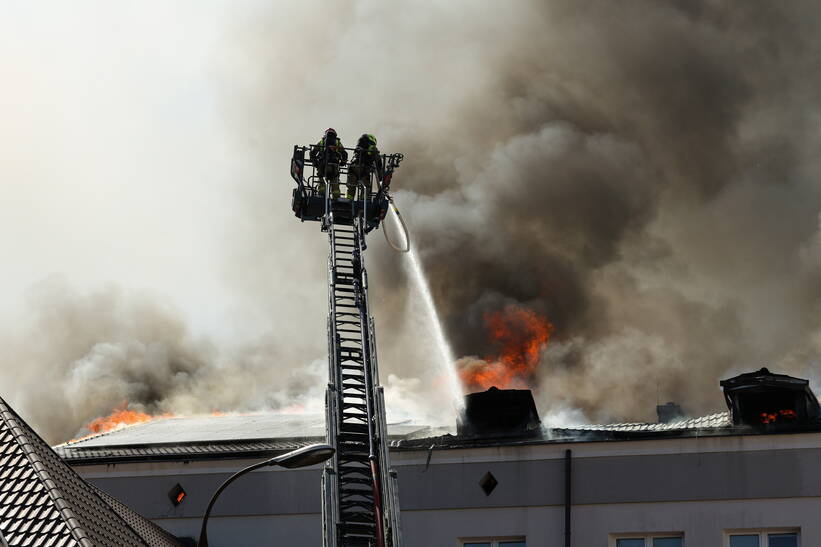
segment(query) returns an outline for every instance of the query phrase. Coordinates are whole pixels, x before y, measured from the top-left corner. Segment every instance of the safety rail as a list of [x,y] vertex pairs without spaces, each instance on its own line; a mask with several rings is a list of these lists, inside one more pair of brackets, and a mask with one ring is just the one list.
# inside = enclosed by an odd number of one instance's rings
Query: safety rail
[[[292,207],[294,214],[303,221],[320,221],[330,213],[335,213],[339,221],[349,224],[359,215],[366,219],[366,232],[376,228],[388,212],[389,190],[394,171],[405,157],[401,154],[379,154],[382,169],[371,169],[366,173],[370,180],[371,192],[364,192],[365,186],[364,182],[358,182],[354,194],[354,199],[348,199],[349,187],[349,168],[352,162],[338,162],[328,161],[329,153],[318,145],[299,146],[295,145],[290,170],[291,176],[297,185],[293,192]],[[323,158],[317,163],[312,158],[312,152],[323,151]],[[324,167],[324,173],[333,172],[332,179],[320,176],[319,168]],[[355,154],[356,148],[343,148],[350,155]],[[323,230],[327,230],[327,226],[323,225]],[[320,188],[324,184],[324,191]]]

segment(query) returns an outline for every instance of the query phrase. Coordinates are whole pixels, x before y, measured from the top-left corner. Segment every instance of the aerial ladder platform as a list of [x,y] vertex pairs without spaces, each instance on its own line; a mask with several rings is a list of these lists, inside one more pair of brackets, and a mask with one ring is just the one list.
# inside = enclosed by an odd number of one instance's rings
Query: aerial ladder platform
[[290,173],[297,185],[293,192],[292,209],[301,221],[318,221],[329,240],[328,275],[328,313],[329,378],[326,394],[327,443],[336,448],[335,456],[327,463],[322,475],[324,547],[402,547],[396,473],[390,468],[384,394],[379,382],[374,323],[369,311],[367,272],[364,265],[365,238],[370,231],[378,227],[388,211],[390,200],[388,192],[393,173],[403,158],[402,154],[381,155],[382,166],[367,175],[376,183],[375,192],[369,191],[367,185],[359,184],[355,199],[335,198],[332,184],[327,180],[322,185],[319,173],[334,173],[341,182],[348,171],[348,165],[326,163],[334,159],[327,147],[320,151],[316,145],[294,147]]

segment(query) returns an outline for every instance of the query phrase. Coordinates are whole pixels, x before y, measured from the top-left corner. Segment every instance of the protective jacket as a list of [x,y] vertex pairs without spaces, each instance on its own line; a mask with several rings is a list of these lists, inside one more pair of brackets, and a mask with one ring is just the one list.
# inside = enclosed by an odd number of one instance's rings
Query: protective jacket
[[351,162],[352,165],[359,165],[363,167],[368,171],[375,169],[378,178],[381,179],[383,170],[382,158],[376,145],[368,143],[364,145],[361,144],[356,147],[353,158]]
[[[348,155],[342,143],[338,137],[335,144],[331,144],[328,148],[331,154],[330,161],[336,160],[336,163],[343,164],[347,163]],[[311,158],[315,163],[322,161],[325,149],[325,137],[323,137],[311,151]]]

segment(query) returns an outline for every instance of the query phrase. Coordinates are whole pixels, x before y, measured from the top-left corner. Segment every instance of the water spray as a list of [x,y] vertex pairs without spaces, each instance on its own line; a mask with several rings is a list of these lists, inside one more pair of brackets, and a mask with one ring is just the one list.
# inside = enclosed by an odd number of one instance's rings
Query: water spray
[[429,322],[432,328],[434,340],[439,356],[439,365],[447,379],[455,409],[460,413],[463,405],[463,389],[455,367],[455,357],[445,335],[426,277],[417,253],[411,242],[408,229],[399,210],[391,198],[389,202],[389,207],[401,227],[405,246],[400,246],[391,241],[386,229],[384,231],[385,239],[394,250],[401,253],[408,253],[411,277],[416,288],[421,295]]
[[404,248],[397,245],[391,240],[386,229],[383,232],[386,241],[391,248],[400,253],[406,253],[410,251],[411,247],[411,240],[410,242],[409,232],[402,216],[395,204],[392,197],[388,196],[389,204],[389,208],[394,214],[402,229],[405,244]]

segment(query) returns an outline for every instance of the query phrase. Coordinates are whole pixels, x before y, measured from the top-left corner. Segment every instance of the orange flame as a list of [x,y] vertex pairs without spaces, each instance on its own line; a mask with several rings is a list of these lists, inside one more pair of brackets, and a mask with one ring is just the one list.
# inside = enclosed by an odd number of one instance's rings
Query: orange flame
[[115,409],[109,416],[96,418],[85,425],[84,429],[91,432],[87,435],[65,441],[71,443],[85,439],[94,435],[122,428],[127,426],[150,421],[156,419],[173,417],[173,414],[168,413],[152,415],[142,412],[127,409],[128,404],[127,401]]
[[761,423],[766,424],[774,423],[780,421],[795,421],[798,417],[797,413],[791,409],[785,409],[775,412],[764,412],[760,413],[760,417]]
[[484,319],[491,340],[499,349],[499,355],[485,358],[484,362],[463,368],[460,372],[461,379],[468,391],[476,391],[485,390],[493,386],[503,389],[512,388],[527,388],[531,386],[540,360],[541,352],[547,344],[554,326],[544,317],[531,310],[509,304],[504,310],[485,314]]
[[93,433],[102,433],[127,426],[152,420],[154,417],[148,414],[123,408],[118,408],[108,416],[97,418],[88,423],[86,428]]

